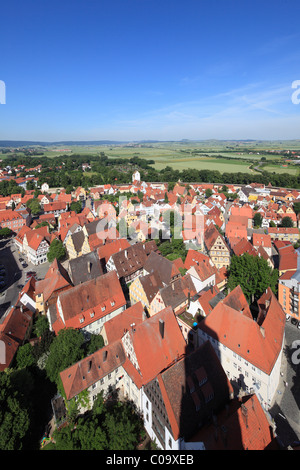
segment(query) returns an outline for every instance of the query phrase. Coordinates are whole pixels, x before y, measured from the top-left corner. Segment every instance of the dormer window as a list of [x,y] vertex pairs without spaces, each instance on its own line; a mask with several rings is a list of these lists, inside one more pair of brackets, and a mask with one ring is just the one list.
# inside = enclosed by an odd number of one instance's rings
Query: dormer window
[[103,311],[101,312],[105,311],[105,308],[107,307],[103,306],[102,306],[101,310]]
[[113,299],[111,302],[111,306],[114,306],[115,305],[115,301]]
[[91,318],[93,318],[95,314],[93,311],[90,313]]

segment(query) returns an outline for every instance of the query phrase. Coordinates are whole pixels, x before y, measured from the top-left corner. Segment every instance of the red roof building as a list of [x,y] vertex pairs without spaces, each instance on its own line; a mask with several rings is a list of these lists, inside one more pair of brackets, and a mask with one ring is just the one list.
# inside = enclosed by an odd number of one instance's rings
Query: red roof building
[[59,294],[56,304],[56,318],[52,325],[53,330],[57,333],[63,328],[74,328],[96,333],[100,333],[104,323],[108,320],[122,312],[126,307],[126,301],[119,280],[115,271],[113,271],[85,282]]
[[203,319],[198,328],[199,336],[199,344],[209,339],[215,347],[221,354],[221,361],[226,373],[236,386],[242,388],[249,393],[255,392],[259,394],[260,400],[264,407],[269,408],[279,382],[281,359],[284,339],[285,319],[285,314],[274,294],[268,288],[267,293],[268,306],[264,312],[264,320],[259,324],[243,311],[238,310],[239,305],[228,304],[228,299],[219,302],[209,315]]

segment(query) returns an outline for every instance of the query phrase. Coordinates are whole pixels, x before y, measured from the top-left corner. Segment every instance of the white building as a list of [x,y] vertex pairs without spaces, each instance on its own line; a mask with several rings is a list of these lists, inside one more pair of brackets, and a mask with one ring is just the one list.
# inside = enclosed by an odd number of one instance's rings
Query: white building
[[239,311],[238,302],[234,308],[234,304],[239,299],[232,300],[231,306],[226,304],[226,298],[218,303],[209,315],[200,323],[198,331],[198,340],[200,345],[209,340],[213,346],[228,377],[237,392],[241,390],[247,394],[256,393],[263,407],[268,411],[279,383],[282,352],[284,343],[285,315],[278,301],[269,288],[258,302],[260,313],[258,318],[255,322],[247,309]]
[[136,182],[140,182],[140,174],[138,170],[137,170],[133,173],[132,177],[132,181],[133,183]]

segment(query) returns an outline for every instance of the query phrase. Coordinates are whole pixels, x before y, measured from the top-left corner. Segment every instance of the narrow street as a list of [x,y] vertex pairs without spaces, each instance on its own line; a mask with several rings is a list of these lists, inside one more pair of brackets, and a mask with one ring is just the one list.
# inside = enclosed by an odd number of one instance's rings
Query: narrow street
[[[285,331],[285,344],[282,357],[281,380],[274,398],[272,406],[269,411],[276,424],[276,432],[281,443],[285,446],[300,442],[300,365],[295,363],[295,353],[296,351],[294,341],[300,341],[300,330],[294,325],[287,321]],[[300,352],[300,346],[298,348]],[[299,352],[298,357],[300,356]]]
[[6,274],[5,277],[6,286],[0,292],[0,323],[2,323],[11,306],[16,303],[20,291],[26,282],[26,271],[35,271],[37,274],[37,279],[43,279],[49,267],[49,263],[47,262],[41,265],[36,266],[26,260],[25,260],[28,265],[26,268],[23,268],[19,259],[21,257],[25,259],[18,251],[14,243],[13,238],[0,242],[0,264],[4,265]]

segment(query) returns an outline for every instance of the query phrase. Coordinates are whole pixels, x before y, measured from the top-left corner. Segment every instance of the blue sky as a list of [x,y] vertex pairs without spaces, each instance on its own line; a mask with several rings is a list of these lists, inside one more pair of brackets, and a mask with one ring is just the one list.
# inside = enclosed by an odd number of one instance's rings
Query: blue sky
[[6,104],[0,104],[0,139],[48,140],[138,140],[147,139],[170,140],[193,139],[300,139],[300,106],[292,103],[292,82],[300,79],[300,2],[296,0],[259,0],[66,0],[11,0],[1,5],[0,54],[0,79],[6,84]]

